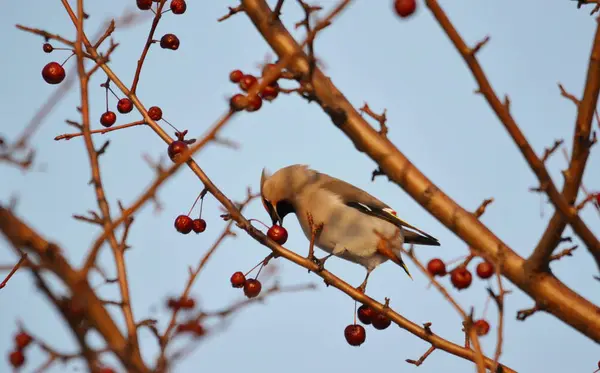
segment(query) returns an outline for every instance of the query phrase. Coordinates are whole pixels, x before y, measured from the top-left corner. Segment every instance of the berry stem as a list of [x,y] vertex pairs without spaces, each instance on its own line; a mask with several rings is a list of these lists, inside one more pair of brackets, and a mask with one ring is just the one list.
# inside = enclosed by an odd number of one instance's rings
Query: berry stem
[[192,212],[198,201],[198,200],[202,198],[203,201],[203,190],[197,197],[194,202],[187,215],[189,216]]
[[482,318],[485,319],[488,310],[488,306],[490,302],[491,298],[491,296],[488,296],[484,305],[484,308]]
[[179,133],[181,133],[181,131],[179,129],[174,126],[164,118],[161,119],[165,122],[172,128]]
[[357,310],[357,302],[355,299],[354,304],[354,322],[355,326],[357,324],[356,320]]
[[105,87],[105,100],[106,110],[108,113],[108,94],[109,88],[108,83]]
[[254,267],[244,274],[244,276],[248,277],[248,275],[252,272],[259,266],[262,264],[264,265],[264,263],[270,261],[275,255],[272,253],[270,254],[262,260],[256,265]]
[[74,53],[73,53],[68,57],[67,57],[63,63],[60,65],[62,66],[72,57],[76,54]]
[[248,277],[249,274],[254,271],[257,267],[263,263],[263,261],[260,262],[247,272],[243,275],[246,277]]
[[255,277],[255,280],[257,280],[259,275],[260,275],[260,273],[265,265],[265,261],[263,260],[261,263],[261,265]]
[[248,219],[249,222],[253,222],[253,221],[257,222],[261,224],[266,228],[269,229],[270,227],[263,222],[261,220],[252,218],[253,219]]
[[115,90],[111,90],[113,89],[109,87],[111,86],[107,86],[107,89],[114,95],[117,100],[119,100],[120,99],[118,95],[113,91]]
[[201,220],[202,216],[203,206],[204,199],[202,193],[199,195],[202,196],[201,199],[200,204],[200,208],[199,217]]

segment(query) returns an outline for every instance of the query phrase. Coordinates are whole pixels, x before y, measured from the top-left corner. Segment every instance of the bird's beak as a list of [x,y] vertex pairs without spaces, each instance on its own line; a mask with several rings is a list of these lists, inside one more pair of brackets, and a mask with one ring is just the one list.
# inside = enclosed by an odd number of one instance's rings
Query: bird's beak
[[273,226],[274,225],[278,224],[278,225],[282,226],[283,222],[283,218],[279,216],[279,215],[276,208],[277,204],[276,202],[270,204],[268,211],[272,221]]

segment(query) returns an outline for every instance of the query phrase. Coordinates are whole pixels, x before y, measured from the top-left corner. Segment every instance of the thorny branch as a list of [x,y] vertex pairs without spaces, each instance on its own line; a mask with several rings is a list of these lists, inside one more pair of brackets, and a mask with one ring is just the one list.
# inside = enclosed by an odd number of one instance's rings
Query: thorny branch
[[[436,0],[426,0],[427,5],[440,25],[446,33],[470,69],[479,86],[478,92],[482,94],[516,144],[532,170],[537,177],[541,185],[540,190],[545,192],[557,209],[570,224],[575,232],[585,243],[600,269],[600,241],[578,215],[576,210],[572,208],[572,203],[560,193],[551,178],[543,162],[536,154],[514,119],[506,103],[502,103],[494,91],[475,55],[468,47]],[[600,32],[597,39],[600,46]]]
[[[392,144],[388,140],[381,137],[361,116],[344,96],[320,70],[316,67],[313,80],[316,101],[329,116],[336,127],[346,134],[358,150],[366,153],[394,183],[400,186],[439,221],[450,229],[469,245],[476,253],[492,263],[499,254],[503,257],[502,274],[538,302],[544,301],[549,312],[594,340],[600,342],[600,316],[595,305],[580,296],[552,275],[526,275],[522,269],[525,261],[496,236],[475,217],[444,193],[424,175]],[[281,22],[272,18],[270,8],[264,0],[242,0],[246,13],[280,59],[291,56],[297,57],[287,68],[293,73],[304,75],[308,73],[308,64],[305,56],[300,47]]]
[[[565,179],[562,195],[570,206],[574,204],[581,186],[583,174],[588,160],[591,143],[590,138],[592,124],[597,105],[600,88],[600,24],[597,25],[589,60],[586,82],[581,100],[577,100],[574,96],[570,95],[560,86],[561,94],[574,102],[577,107],[577,116],[574,130],[571,160],[568,169],[563,172]],[[568,220],[561,211],[555,211],[532,254],[527,260],[527,266],[534,271],[548,270],[549,259],[558,244],[567,224]]]

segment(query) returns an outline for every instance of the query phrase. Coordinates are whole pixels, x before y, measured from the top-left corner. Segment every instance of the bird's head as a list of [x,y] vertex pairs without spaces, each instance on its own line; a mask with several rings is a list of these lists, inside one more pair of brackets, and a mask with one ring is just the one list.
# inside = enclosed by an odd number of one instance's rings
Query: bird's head
[[293,165],[281,169],[270,176],[264,168],[261,177],[261,192],[262,202],[271,219],[273,224],[277,224],[282,225],[284,217],[290,213],[295,213],[294,203],[295,197],[304,184],[311,172],[305,165]]

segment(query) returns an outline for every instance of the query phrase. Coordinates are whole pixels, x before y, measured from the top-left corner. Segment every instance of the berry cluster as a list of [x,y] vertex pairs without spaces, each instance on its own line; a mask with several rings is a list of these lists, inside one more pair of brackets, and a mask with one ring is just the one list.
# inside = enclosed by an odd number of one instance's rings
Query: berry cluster
[[117,117],[116,113],[109,110],[108,99],[108,94],[110,91],[118,101],[117,104],[117,109],[121,114],[125,114],[130,113],[133,109],[133,104],[131,100],[127,97],[121,98],[114,92],[110,86],[110,80],[107,80],[105,83],[101,84],[101,87],[105,88],[105,99],[106,111],[101,115],[100,120],[101,125],[107,128],[111,127],[116,121]]
[[[458,266],[450,272],[451,282],[456,289],[461,290],[468,288],[472,282],[472,274],[466,267],[467,262]],[[445,262],[438,258],[434,258],[428,262],[427,269],[431,276],[443,277],[447,274]],[[494,274],[495,270],[493,265],[487,261],[483,261],[477,265],[476,270],[477,275],[482,279],[489,279]]]
[[[231,276],[230,281],[233,288],[243,288],[244,293],[247,298],[254,298],[258,296],[262,290],[262,286],[261,282],[257,279],[247,279],[246,275],[250,273],[252,270],[245,274],[240,271],[236,272]],[[261,267],[262,270],[262,264]]]
[[59,84],[65,79],[66,75],[65,70],[63,66],[74,54],[74,50],[67,48],[56,48],[49,43],[45,42],[42,49],[46,53],[51,53],[55,50],[67,50],[71,51],[71,55],[61,64],[55,61],[50,62],[44,66],[41,73],[44,80],[49,84],[54,85]]
[[[471,285],[473,277],[471,273],[467,268],[467,265],[470,261],[471,256],[465,262],[454,269],[450,273],[450,278],[451,282],[456,289],[461,290],[468,288]],[[434,258],[427,263],[427,270],[431,276],[443,277],[447,274],[446,265],[440,258]],[[477,265],[476,270],[477,276],[482,279],[489,279],[495,272],[494,266],[490,263],[484,260]],[[490,329],[489,323],[485,319],[480,319],[474,322],[474,327],[477,335],[482,336],[487,335]]]
[[169,308],[175,310],[184,309],[188,310],[194,308],[196,304],[195,300],[192,298],[187,297],[183,298],[169,298],[167,302],[168,309]]
[[[199,195],[194,203],[191,208],[187,215],[181,215],[177,216],[174,222],[174,226],[176,230],[180,233],[185,234],[189,234],[192,230],[197,234],[204,232],[207,226],[206,220],[202,219],[202,210],[204,198],[206,194],[206,190],[203,190]],[[199,199],[201,200],[199,217],[197,219],[193,219],[189,216],[193,210]],[[171,155],[171,151],[169,151],[170,157]],[[170,144],[176,143],[177,141]]]
[[[253,112],[259,110],[262,106],[263,99],[269,101],[275,100],[281,90],[277,81],[280,75],[276,75],[276,79],[271,83],[263,88],[258,95],[252,96],[247,96],[241,93],[233,95],[230,100],[230,106],[232,110],[237,111],[245,110],[249,112]],[[235,70],[231,72],[229,77],[231,82],[238,84],[240,89],[247,93],[255,84],[258,84],[258,79],[253,75],[249,74],[245,74],[240,70]],[[263,78],[270,71],[277,68],[275,64],[270,63],[265,65],[262,71]]]
[[[371,308],[363,304],[357,309],[357,317],[364,325],[372,325],[375,329],[380,330],[386,329],[391,325],[391,321],[385,314],[378,312]],[[364,327],[355,323],[347,326],[344,331],[344,335],[348,343],[352,346],[359,346],[366,341],[366,331]]]
[[24,354],[25,348],[29,346],[34,339],[27,333],[22,331],[14,336],[14,350],[10,352],[8,357],[10,364],[15,368],[19,368],[23,366],[25,362],[25,356]]
[[[192,319],[177,325],[176,332],[179,333],[189,333],[195,337],[199,337],[203,336],[206,332],[203,326],[199,320]],[[196,306],[196,302],[193,298],[187,297],[181,297],[177,298],[169,298],[167,301],[167,307],[174,312],[178,312],[180,310],[192,310]]]

